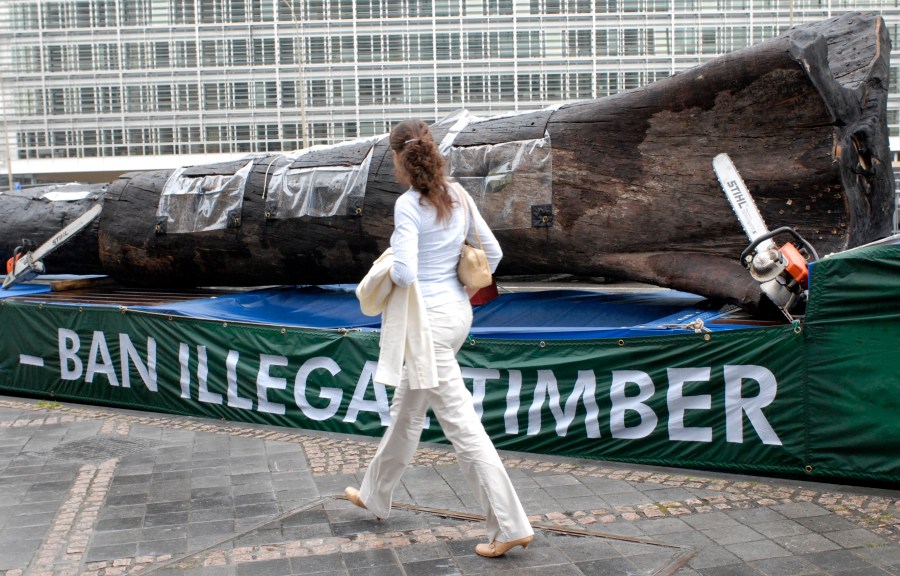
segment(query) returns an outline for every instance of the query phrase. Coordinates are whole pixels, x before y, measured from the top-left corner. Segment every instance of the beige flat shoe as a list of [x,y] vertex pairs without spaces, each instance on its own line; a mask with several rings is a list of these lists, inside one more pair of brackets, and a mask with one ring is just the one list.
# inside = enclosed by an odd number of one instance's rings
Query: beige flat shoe
[[521,546],[526,550],[533,540],[533,535],[508,542],[494,541],[490,543],[478,544],[475,549],[476,554],[484,557],[488,557],[492,558],[501,556],[511,549],[517,546]]
[[[345,498],[358,507],[362,508],[367,510],[365,503],[361,500],[358,489],[350,487],[346,487],[344,493]],[[375,516],[376,520],[380,520],[380,517]]]

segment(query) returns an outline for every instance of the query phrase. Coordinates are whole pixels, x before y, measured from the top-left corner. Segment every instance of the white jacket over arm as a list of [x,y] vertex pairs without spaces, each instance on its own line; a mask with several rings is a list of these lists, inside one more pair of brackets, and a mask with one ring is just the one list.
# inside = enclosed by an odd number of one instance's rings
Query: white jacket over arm
[[418,282],[414,282],[408,286],[398,286],[392,280],[390,273],[395,260],[390,247],[376,260],[371,269],[357,287],[356,292],[363,313],[370,316],[382,315],[379,358],[374,379],[377,383],[392,386],[398,386],[403,374],[402,369],[405,361],[410,389],[434,388],[439,384],[431,330]]

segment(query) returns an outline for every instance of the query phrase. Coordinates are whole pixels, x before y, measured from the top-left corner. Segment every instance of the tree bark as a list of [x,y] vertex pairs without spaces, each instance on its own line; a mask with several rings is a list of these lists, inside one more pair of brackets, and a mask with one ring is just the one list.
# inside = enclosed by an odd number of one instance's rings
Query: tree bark
[[[781,37],[738,51],[645,87],[605,98],[469,124],[455,139],[454,146],[465,147],[550,137],[552,153],[552,190],[548,218],[532,226],[495,230],[505,254],[497,275],[557,273],[636,280],[724,299],[754,310],[763,296],[738,259],[749,241],[724,196],[711,165],[714,155],[728,152],[743,177],[769,227],[792,226],[822,254],[844,250],[891,233],[893,186],[886,122],[889,40],[883,19],[875,15],[851,14],[795,28]],[[389,243],[395,198],[404,191],[395,180],[386,136],[375,144],[360,214],[280,219],[267,218],[265,188],[273,170],[290,160],[276,155],[256,158],[245,190],[238,228],[185,234],[159,234],[155,228],[160,195],[170,171],[128,173],[109,185],[99,231],[99,267],[122,282],[145,285],[184,286],[357,283]],[[539,185],[520,175],[516,185],[506,188],[504,197],[487,196],[480,209],[490,224],[501,209],[532,210],[526,192]],[[312,152],[295,161],[293,167],[359,162],[371,144],[356,144]],[[194,173],[233,173],[241,163],[191,168]],[[87,257],[72,270],[82,272],[94,265]],[[439,141],[450,127],[434,125],[434,136]]]

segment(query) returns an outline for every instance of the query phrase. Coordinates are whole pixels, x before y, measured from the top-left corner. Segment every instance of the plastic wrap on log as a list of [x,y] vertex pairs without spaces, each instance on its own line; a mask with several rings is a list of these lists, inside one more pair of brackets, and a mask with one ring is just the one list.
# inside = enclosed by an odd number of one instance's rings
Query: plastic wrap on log
[[[883,20],[875,15],[851,14],[795,28],[781,37],[738,51],[645,87],[598,100],[567,104],[555,109],[491,119],[467,126],[455,139],[455,146],[471,146],[550,136],[552,147],[552,226],[496,231],[506,255],[497,274],[565,273],[636,280],[734,301],[752,309],[762,296],[737,259],[748,241],[722,193],[710,163],[716,154],[728,152],[746,182],[769,227],[792,226],[823,254],[843,250],[889,234],[894,197],[886,125],[889,40]],[[100,257],[105,271],[125,283],[193,286],[357,282],[390,241],[394,201],[403,190],[395,181],[386,137],[376,143],[368,176],[362,214],[323,218],[265,219],[264,190],[271,157],[257,158],[245,192],[240,228],[189,234],[155,234],[155,214],[168,171],[130,173],[110,184],[100,226]],[[315,158],[314,162],[340,164],[340,150],[331,158]],[[215,165],[199,169],[231,171],[235,166]],[[440,139],[449,127],[434,126],[435,138]]]

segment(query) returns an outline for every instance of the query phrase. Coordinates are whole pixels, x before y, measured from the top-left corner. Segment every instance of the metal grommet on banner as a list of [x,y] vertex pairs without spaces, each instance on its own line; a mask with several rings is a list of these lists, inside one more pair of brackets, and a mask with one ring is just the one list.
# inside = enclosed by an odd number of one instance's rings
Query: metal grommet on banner
[[546,347],[546,342],[542,340],[542,341],[539,342],[539,347],[542,348]]
[[624,339],[619,339],[617,342],[618,346],[622,347],[623,345],[624,347],[625,343]]
[[703,336],[704,341],[710,341],[711,339],[711,334],[707,333],[704,333]]
[[802,328],[798,319],[793,322],[793,333],[798,334],[802,333]]
[[228,327],[228,323],[227,322],[223,322],[222,325],[223,328],[227,328]]
[[84,309],[84,307],[83,306],[79,306],[79,313],[83,313]]
[[470,338],[468,344],[473,347],[476,345],[476,341],[474,338]]
[[282,335],[286,334],[286,328],[281,328],[280,332]]
[[38,305],[38,309],[42,309],[43,307],[43,303],[39,303]]
[[125,306],[119,306],[120,313],[124,315],[127,311],[127,307]]
[[804,469],[806,473],[812,473],[813,469],[814,468],[810,465],[806,465]]
[[173,317],[172,315],[168,315],[167,318],[168,321],[173,321]]

